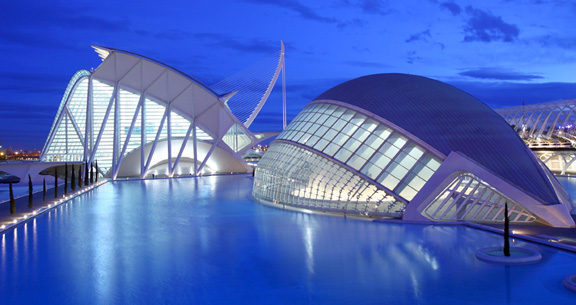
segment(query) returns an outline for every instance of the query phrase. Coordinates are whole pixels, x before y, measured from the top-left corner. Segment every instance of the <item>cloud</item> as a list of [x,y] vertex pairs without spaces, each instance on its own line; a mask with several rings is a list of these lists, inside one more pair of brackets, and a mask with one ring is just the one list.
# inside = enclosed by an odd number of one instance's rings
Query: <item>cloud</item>
[[388,0],[342,0],[338,2],[338,6],[343,7],[350,7],[354,8],[359,9],[364,13],[369,14],[383,15],[387,15],[395,11],[388,8],[387,5]]
[[447,81],[445,82],[467,92],[479,99],[493,108],[497,108],[519,106],[523,103],[527,104],[531,104],[571,99],[576,98],[576,83],[565,83],[559,82],[537,83],[495,82],[488,83],[486,82],[464,81]]
[[417,60],[419,60],[423,58],[417,55],[417,51],[408,51],[407,54],[407,58],[406,62],[410,64],[412,64]]
[[542,79],[543,77],[538,75],[530,74],[526,74],[512,71],[504,69],[494,68],[479,68],[481,69],[470,70],[459,73],[459,75],[466,76],[479,79],[507,80],[522,81],[529,81],[537,79]]
[[363,0],[359,2],[360,7],[362,8],[363,12],[367,13],[385,15],[391,13],[391,10],[387,10],[383,4],[387,2],[386,1],[378,0]]
[[30,73],[7,71],[2,71],[0,74],[0,91],[13,91],[35,93],[40,93],[63,94],[66,84],[69,79],[60,74]]
[[178,29],[168,29],[155,32],[147,30],[138,29],[133,32],[143,37],[153,37],[159,39],[169,40],[176,41],[181,41],[189,38],[194,34]]
[[556,46],[562,49],[570,50],[570,51],[574,50],[575,47],[576,49],[576,36],[568,37],[560,37],[556,35],[552,35],[548,34],[549,35],[542,36],[537,38],[537,43],[541,45],[543,47]]
[[452,14],[452,15],[456,16],[460,14],[462,10],[460,6],[457,4],[453,2],[443,2],[445,3],[441,3],[440,6],[441,8],[449,10]]
[[342,29],[347,28],[352,26],[363,27],[368,23],[364,20],[357,18],[356,18],[350,21],[338,22],[337,26],[338,26],[339,29]]
[[481,10],[468,6],[466,9],[466,13],[470,16],[464,28],[465,35],[464,40],[466,42],[478,41],[485,42],[501,41],[506,42],[511,42],[517,40],[519,33],[518,26],[504,22],[501,17],[495,16]]
[[342,63],[349,65],[362,68],[388,68],[392,67],[392,66],[385,64],[381,62],[358,61],[356,61],[358,60],[349,60]]
[[338,23],[337,19],[324,17],[318,14],[313,10],[309,7],[304,5],[298,1],[294,0],[245,0],[246,2],[271,5],[289,9],[297,13],[302,17],[306,19],[311,20],[327,23]]
[[0,118],[4,120],[5,119],[12,119],[20,118],[24,119],[26,118],[42,120],[41,119],[52,121],[57,111],[57,106],[43,104],[23,103],[11,103],[3,101],[0,104]]
[[5,1],[0,4],[0,11],[9,12],[8,14],[3,14],[0,20],[0,26],[14,28],[35,28],[39,29],[54,28],[73,29],[71,30],[86,29],[108,31],[124,31],[129,29],[130,21],[126,18],[110,18],[108,14],[96,14],[94,7],[59,5],[57,3],[42,1],[27,1],[27,5],[23,5],[17,1]]
[[198,33],[193,35],[193,37],[202,41],[206,46],[215,47],[223,49],[231,49],[240,52],[262,53],[269,54],[278,51],[279,47],[278,41],[264,41],[260,39],[251,39],[246,41],[242,41],[223,34],[209,33]]
[[431,38],[430,30],[429,29],[422,32],[417,33],[412,35],[407,39],[404,41],[408,43],[416,41],[422,41],[427,42],[429,38]]
[[81,49],[82,41],[93,34],[105,32],[108,36],[112,33],[127,31],[130,26],[130,21],[126,18],[110,17],[110,15],[98,13],[94,7],[66,5],[52,2],[29,0],[24,4],[18,1],[0,1],[0,12],[3,12],[0,21],[0,42],[9,45],[20,45],[30,47],[41,47],[47,49],[66,49],[74,51]]
[[81,50],[82,48],[69,40],[61,39],[43,30],[34,31],[24,30],[16,28],[0,27],[0,41],[10,44],[15,44],[24,46],[37,48],[38,46],[42,46],[44,48],[51,48],[73,50]]

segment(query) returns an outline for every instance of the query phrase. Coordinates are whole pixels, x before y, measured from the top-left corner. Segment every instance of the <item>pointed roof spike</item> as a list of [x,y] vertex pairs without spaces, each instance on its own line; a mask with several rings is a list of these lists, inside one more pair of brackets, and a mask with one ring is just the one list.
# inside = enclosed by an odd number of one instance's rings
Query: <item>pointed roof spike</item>
[[228,106],[227,102],[236,94],[240,91],[238,90],[236,90],[234,91],[220,95],[218,98],[218,99],[228,107]]

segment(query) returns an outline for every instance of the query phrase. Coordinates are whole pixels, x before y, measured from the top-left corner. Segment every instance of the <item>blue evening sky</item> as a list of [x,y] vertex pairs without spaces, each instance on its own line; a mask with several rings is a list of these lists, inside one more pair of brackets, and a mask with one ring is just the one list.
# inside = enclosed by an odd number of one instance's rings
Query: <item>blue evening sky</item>
[[[281,40],[286,44],[286,78],[288,93],[288,119],[293,118],[303,106],[326,90],[344,81],[368,74],[397,72],[420,75],[443,81],[468,92],[494,108],[576,98],[576,18],[576,0],[457,0],[453,1],[427,0],[380,1],[376,0],[236,0],[186,1],[182,0],[148,1],[46,1],[0,1],[0,145],[17,149],[42,149],[68,81],[77,70],[95,68],[102,62],[89,45],[102,45],[131,51],[166,63],[191,75],[209,86],[245,68],[279,49]],[[258,131],[281,129],[281,99],[275,93],[251,128]]]

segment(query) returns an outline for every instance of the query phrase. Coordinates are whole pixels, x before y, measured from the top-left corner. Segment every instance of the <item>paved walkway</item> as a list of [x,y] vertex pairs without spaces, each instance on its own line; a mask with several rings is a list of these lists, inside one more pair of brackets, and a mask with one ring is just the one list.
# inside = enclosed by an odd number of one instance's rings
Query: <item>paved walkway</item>
[[[525,236],[532,238],[536,241],[542,241],[542,242],[552,246],[557,246],[571,251],[576,252],[576,228],[558,228],[541,225],[532,225],[510,224],[510,230],[512,230],[512,235],[521,238]],[[491,224],[486,226],[500,230],[503,232],[504,226],[503,225],[495,225]],[[572,215],[572,217],[576,220],[576,215]],[[563,245],[567,247],[562,247]]]
[[[28,195],[26,195],[15,198],[15,214],[10,214],[10,204],[9,200],[7,201],[0,202],[0,231],[2,231],[14,224],[25,219],[45,211],[49,208],[57,204],[61,203],[70,199],[89,189],[91,189],[97,184],[95,183],[89,186],[77,187],[73,192],[71,189],[69,184],[66,196],[64,198],[64,184],[60,184],[58,187],[58,197],[55,199],[54,184],[46,186],[48,187],[46,194],[46,200],[43,199],[43,190],[33,192],[33,202],[32,209],[28,207],[29,202]],[[97,185],[101,185],[104,181],[99,181]]]

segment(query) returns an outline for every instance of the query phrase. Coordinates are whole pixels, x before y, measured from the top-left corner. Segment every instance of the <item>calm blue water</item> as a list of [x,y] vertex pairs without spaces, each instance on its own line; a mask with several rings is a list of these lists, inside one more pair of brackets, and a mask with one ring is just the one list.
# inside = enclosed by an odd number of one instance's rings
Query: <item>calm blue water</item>
[[552,248],[520,242],[515,244],[537,249],[543,254],[544,260],[536,265],[510,266],[489,264],[477,260],[473,254],[479,247],[500,246],[501,236],[467,227],[377,223],[281,210],[255,203],[250,198],[252,179],[246,176],[220,176],[184,179],[136,181],[109,183],[27,223],[0,236],[0,304],[545,304],[576,304],[576,294],[565,289],[561,282],[563,277],[576,271],[576,255]]

